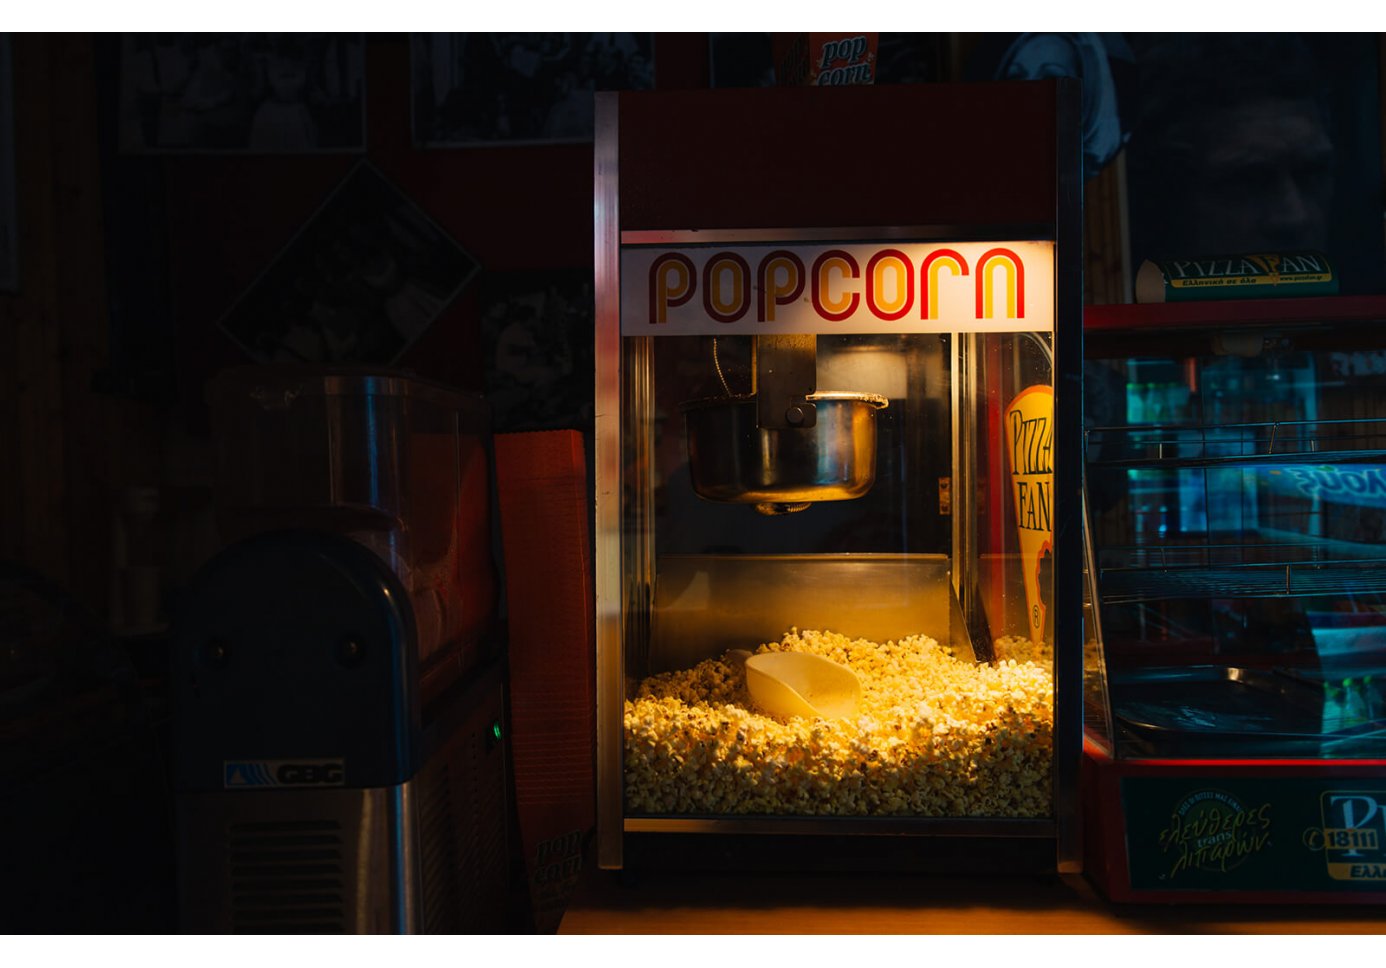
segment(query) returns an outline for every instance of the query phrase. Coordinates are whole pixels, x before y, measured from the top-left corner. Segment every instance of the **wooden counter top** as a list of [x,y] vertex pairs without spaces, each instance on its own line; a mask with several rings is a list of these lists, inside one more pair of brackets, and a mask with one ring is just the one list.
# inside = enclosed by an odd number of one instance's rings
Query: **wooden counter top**
[[1049,877],[858,875],[742,875],[647,872],[628,878],[617,872],[589,869],[570,900],[559,934],[1328,934],[1386,934],[1386,909],[1370,906],[1298,905],[1215,905],[1199,906],[1113,905],[1100,898],[1086,882]]

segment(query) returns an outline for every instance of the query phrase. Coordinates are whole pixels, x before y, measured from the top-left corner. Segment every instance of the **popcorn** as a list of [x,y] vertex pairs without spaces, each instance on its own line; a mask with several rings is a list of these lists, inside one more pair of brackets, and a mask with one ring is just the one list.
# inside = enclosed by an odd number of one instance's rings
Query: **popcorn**
[[1053,650],[1052,643],[1046,640],[1036,644],[1027,636],[1009,635],[995,639],[993,645],[994,655],[997,661],[1010,660],[1036,662],[1047,664],[1052,668],[1053,662]]
[[650,676],[625,705],[625,793],[627,810],[632,813],[950,816],[1030,818],[1052,816],[1051,771],[1053,728],[1052,657],[977,664],[954,657],[951,649],[922,634],[884,643],[849,638],[836,632],[791,629],[780,641],[760,645],[756,653],[783,651],[811,652],[850,667],[862,682],[859,711],[852,720],[777,719],[754,710],[745,689],[740,657],[731,652],[684,670]]

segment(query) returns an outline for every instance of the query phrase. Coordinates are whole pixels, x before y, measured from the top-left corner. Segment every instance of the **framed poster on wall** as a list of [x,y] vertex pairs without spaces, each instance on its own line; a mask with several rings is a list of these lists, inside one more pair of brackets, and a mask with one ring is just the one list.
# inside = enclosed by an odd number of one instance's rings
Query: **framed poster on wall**
[[16,292],[19,288],[18,219],[16,185],[16,172],[14,110],[14,77],[10,34],[0,34],[0,291]]
[[647,89],[654,86],[654,47],[652,34],[616,33],[437,33],[411,35],[411,62],[414,142],[421,147],[434,147],[591,141],[593,134],[593,91]]
[[737,32],[733,33],[709,33],[710,87],[717,88],[769,87],[777,83],[771,34],[763,32]]
[[277,154],[364,151],[364,39],[362,34],[223,34],[126,34],[121,37],[120,80],[120,147],[124,153],[254,153]]
[[221,328],[257,362],[394,364],[448,306],[478,270],[478,264],[407,195],[364,160],[357,165],[221,320]]
[[501,432],[564,429],[591,430],[593,415],[593,281],[587,270],[511,271],[487,276],[481,284],[483,338],[486,355],[485,378],[487,398],[492,407],[495,430]]
[[1342,293],[1380,292],[1383,279],[1380,137],[1379,40],[1376,34],[1291,33],[1127,34],[1133,55],[1134,84],[1125,102],[1131,133],[1127,154],[1127,194],[1133,267],[1145,260],[1268,251],[1324,251],[1338,273]]

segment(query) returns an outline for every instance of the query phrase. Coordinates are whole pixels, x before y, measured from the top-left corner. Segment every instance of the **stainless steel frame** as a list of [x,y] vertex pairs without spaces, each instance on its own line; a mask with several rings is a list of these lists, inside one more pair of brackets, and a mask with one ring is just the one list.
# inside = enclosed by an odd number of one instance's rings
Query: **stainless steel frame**
[[185,850],[182,872],[197,871],[199,876],[179,878],[184,921],[199,933],[255,933],[331,931],[350,933],[418,933],[423,927],[417,868],[420,840],[412,781],[395,787],[357,790],[245,791],[191,795],[184,799],[178,833]]
[[623,732],[624,675],[622,649],[621,522],[621,374],[618,177],[618,94],[601,92],[595,95],[594,169],[595,275],[595,488],[596,496],[594,581],[596,628],[596,733],[598,866],[618,869],[622,864]]
[[1049,241],[1052,237],[1052,226],[1012,224],[1001,227],[988,227],[987,233],[979,234],[976,226],[930,225],[926,226],[828,227],[797,228],[792,230],[770,229],[718,229],[710,231],[686,230],[637,230],[620,232],[621,244],[659,245],[738,244],[788,240],[806,242],[818,240],[834,241],[904,240],[921,242],[940,241]]
[[945,818],[863,818],[849,817],[833,818],[789,816],[785,817],[725,818],[633,817],[624,820],[624,830],[629,833],[750,834],[768,836],[825,835],[930,836],[1043,838],[1055,836],[1056,825],[1052,820]]
[[[1053,476],[1055,509],[1054,531],[1055,695],[1055,801],[1071,808],[1059,811],[1057,862],[1061,875],[1082,872],[1081,805],[1077,780],[1082,754],[1083,609],[1085,504],[1083,428],[1083,308],[1082,303],[1083,203],[1080,81],[1064,77],[1057,82],[1056,143],[1054,394],[1055,439]],[[1070,687],[1072,695],[1063,694],[1064,686]]]

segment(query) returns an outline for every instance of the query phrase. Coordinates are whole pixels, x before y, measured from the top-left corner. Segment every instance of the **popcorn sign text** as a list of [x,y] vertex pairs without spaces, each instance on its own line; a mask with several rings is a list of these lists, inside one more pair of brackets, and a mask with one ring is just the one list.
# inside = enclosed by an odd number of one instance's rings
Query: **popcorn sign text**
[[1017,243],[893,244],[780,245],[660,250],[636,246],[622,252],[622,328],[629,336],[731,332],[831,332],[1049,329],[1053,314],[1052,243]]

